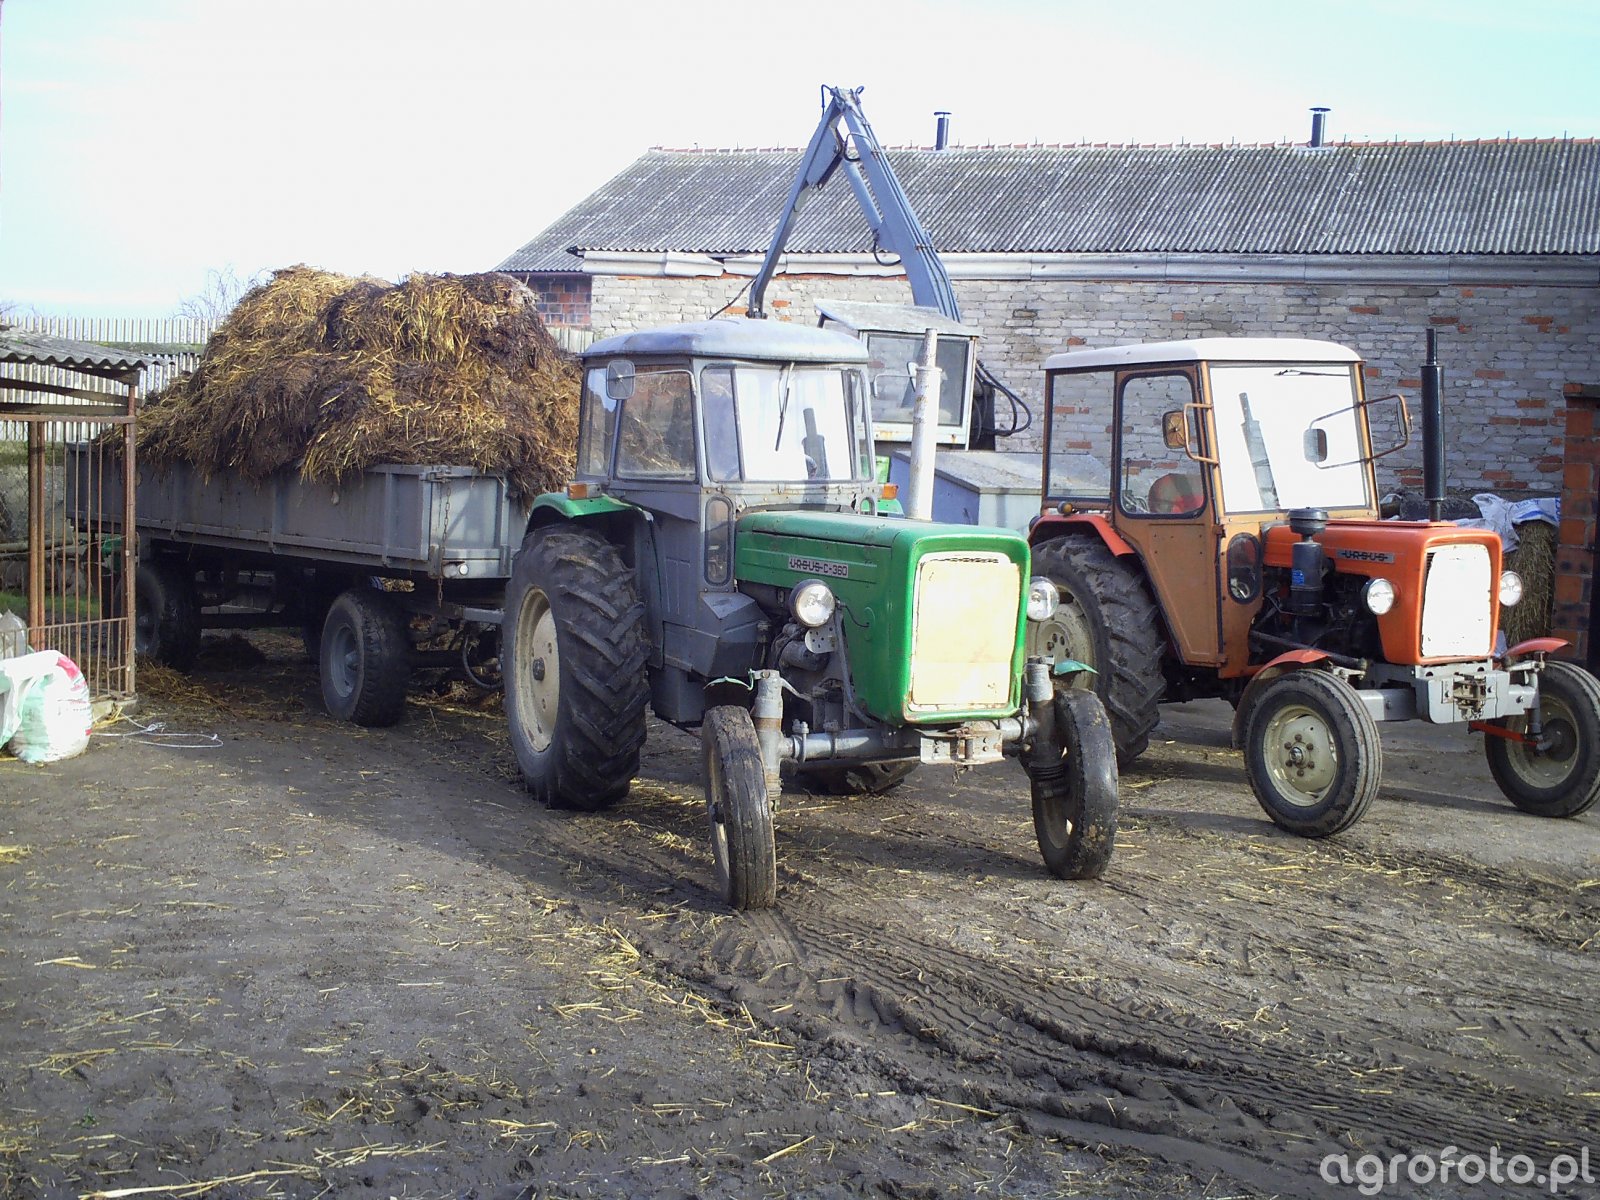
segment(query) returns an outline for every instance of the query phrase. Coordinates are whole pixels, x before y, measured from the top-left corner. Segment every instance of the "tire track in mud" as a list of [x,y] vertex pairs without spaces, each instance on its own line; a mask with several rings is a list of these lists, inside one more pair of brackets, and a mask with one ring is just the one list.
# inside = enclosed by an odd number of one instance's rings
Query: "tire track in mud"
[[[713,919],[708,940],[706,911],[723,912],[709,891],[709,865],[684,848],[701,842],[698,805],[682,801],[693,785],[644,783],[623,809],[596,819],[553,814],[537,822],[538,856],[586,866],[572,882],[579,911],[594,921],[610,921],[661,968],[717,992],[764,1023],[823,1051],[842,1050],[930,1095],[956,1095],[987,1108],[1008,1108],[1079,1141],[1120,1145],[1195,1171],[1221,1171],[1266,1190],[1303,1191],[1323,1153],[1385,1144],[1399,1150],[1452,1144],[1493,1146],[1540,1155],[1596,1122],[1597,1105],[1559,1095],[1510,1091],[1474,1073],[1469,1059],[1394,1041],[1376,1045],[1372,1029],[1341,1024],[1331,1013],[1289,1047],[1231,1032],[1158,1001],[1111,1001],[1092,988],[906,932],[862,898],[853,830],[810,826],[798,837],[780,835],[780,910]],[[1012,850],[946,820],[932,827],[926,806],[881,798],[873,802],[880,823],[906,821],[893,837],[927,845],[939,868],[993,876],[997,864],[1017,859]],[[1391,868],[1482,878],[1482,886],[1547,899],[1536,883],[1450,859],[1441,870],[1424,856],[1395,854]],[[1331,856],[1369,864],[1382,856],[1340,847]],[[1115,884],[1120,895],[1148,901],[1136,879]],[[894,867],[911,873],[930,866],[915,852]],[[1243,941],[1260,932],[1238,920],[1225,932]],[[1561,1039],[1575,1050],[1594,1041],[1578,1032]],[[1529,1042],[1541,1038],[1541,1020],[1521,1026]],[[1223,838],[1178,827],[1184,838]],[[1548,1012],[1552,996],[1539,993],[1535,1007]],[[1485,998],[1503,1006],[1510,988]]]
[[[603,912],[661,966],[721,993],[765,1023],[820,1045],[843,1043],[891,1074],[907,1074],[929,1093],[956,1091],[979,1103],[1065,1119],[1098,1136],[1194,1168],[1214,1169],[1226,1157],[1229,1172],[1262,1184],[1262,1170],[1300,1178],[1323,1153],[1378,1141],[1400,1149],[1456,1143],[1494,1145],[1536,1154],[1594,1121],[1595,1108],[1546,1094],[1530,1122],[1524,1096],[1508,1096],[1452,1069],[1464,1065],[1448,1057],[1409,1052],[1404,1092],[1383,1085],[1394,1056],[1374,1053],[1370,1031],[1344,1031],[1331,1021],[1290,1050],[1228,1033],[1159,1004],[1112,1004],[1087,989],[905,933],[864,911],[813,873],[784,866],[781,911],[731,918],[708,945],[672,920],[639,920],[607,903]],[[663,877],[682,878],[697,867],[688,858],[608,838],[604,848],[589,839],[568,849],[591,857],[603,851],[615,883],[627,888],[639,866],[654,891]]]

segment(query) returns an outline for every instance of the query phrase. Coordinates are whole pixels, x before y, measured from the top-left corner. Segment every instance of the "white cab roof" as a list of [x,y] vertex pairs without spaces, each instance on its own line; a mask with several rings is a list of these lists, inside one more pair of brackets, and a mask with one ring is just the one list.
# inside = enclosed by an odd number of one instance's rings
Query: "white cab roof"
[[1043,366],[1048,371],[1124,367],[1134,365],[1201,362],[1325,362],[1352,363],[1361,361],[1360,355],[1337,343],[1310,339],[1241,337],[1237,338],[1203,338],[1138,344],[1063,352],[1050,356]]

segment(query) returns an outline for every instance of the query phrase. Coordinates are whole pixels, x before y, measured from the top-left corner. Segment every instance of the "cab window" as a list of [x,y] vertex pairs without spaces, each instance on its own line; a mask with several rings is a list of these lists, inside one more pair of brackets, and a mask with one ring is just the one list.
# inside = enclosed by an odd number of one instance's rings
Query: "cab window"
[[1183,373],[1154,373],[1131,376],[1122,381],[1118,406],[1119,504],[1123,512],[1133,516],[1193,516],[1205,506],[1202,467],[1188,457],[1187,448],[1199,446],[1193,410],[1185,408],[1195,400],[1191,379]]

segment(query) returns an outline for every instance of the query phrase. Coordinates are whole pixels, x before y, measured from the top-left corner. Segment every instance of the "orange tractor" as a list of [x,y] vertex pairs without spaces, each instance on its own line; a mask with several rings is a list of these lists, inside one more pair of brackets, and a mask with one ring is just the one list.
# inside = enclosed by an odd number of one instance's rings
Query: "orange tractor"
[[1566,643],[1543,637],[1505,648],[1497,634],[1500,607],[1520,599],[1521,580],[1503,567],[1499,535],[1440,521],[1443,471],[1439,369],[1431,330],[1422,387],[1425,484],[1431,520],[1380,520],[1374,460],[1409,443],[1411,422],[1401,397],[1366,398],[1361,359],[1341,345],[1310,340],[1217,338],[1067,352],[1046,361],[1044,511],[1031,530],[1034,570],[1054,580],[1062,598],[1055,618],[1035,628],[1029,653],[1088,664],[1075,686],[1095,688],[1110,714],[1119,760],[1125,765],[1145,749],[1162,701],[1222,697],[1235,705],[1234,734],[1258,800],[1275,823],[1301,836],[1327,836],[1351,826],[1371,804],[1382,774],[1378,722],[1408,719],[1466,723],[1484,735],[1489,768],[1502,793],[1523,811],[1550,817],[1576,816],[1600,799],[1600,684],[1584,670],[1546,656]]

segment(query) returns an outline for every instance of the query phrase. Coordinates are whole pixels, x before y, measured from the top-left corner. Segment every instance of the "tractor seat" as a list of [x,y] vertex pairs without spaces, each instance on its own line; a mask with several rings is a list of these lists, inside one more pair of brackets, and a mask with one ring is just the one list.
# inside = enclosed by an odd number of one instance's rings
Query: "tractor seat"
[[1204,495],[1199,475],[1180,472],[1170,472],[1160,477],[1152,484],[1148,496],[1148,511],[1158,514],[1185,514],[1197,511],[1204,505]]

